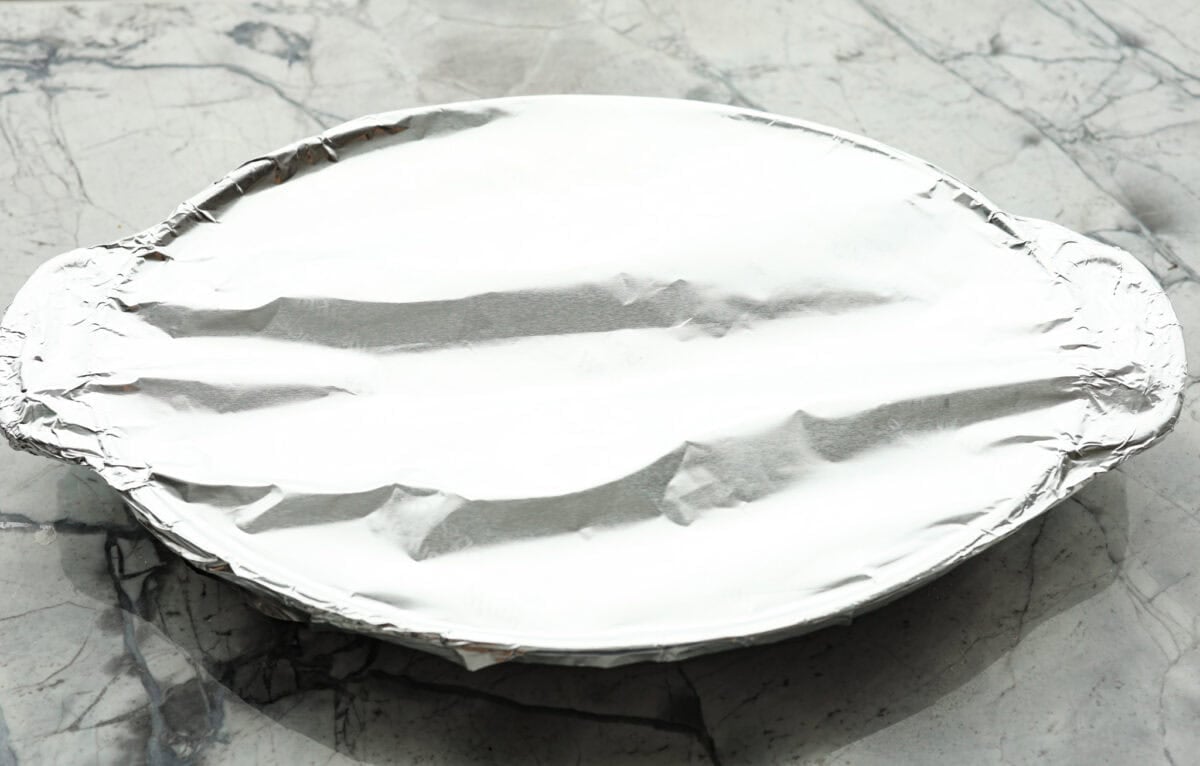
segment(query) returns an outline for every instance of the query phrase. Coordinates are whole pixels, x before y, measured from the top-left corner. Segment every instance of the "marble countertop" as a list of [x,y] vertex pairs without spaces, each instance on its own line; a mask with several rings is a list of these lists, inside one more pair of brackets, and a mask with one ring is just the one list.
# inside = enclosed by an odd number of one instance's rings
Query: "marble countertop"
[[[845,626],[765,647],[608,671],[512,665],[471,673],[426,655],[348,634],[268,619],[236,588],[197,573],[161,548],[128,516],[117,496],[85,471],[3,449],[0,459],[0,764],[647,763],[928,763],[1200,763],[1200,402],[1189,395],[1175,434],[992,549],[911,595]],[[950,6],[912,0],[806,1],[556,0],[412,2],[179,3],[0,2],[0,303],[4,306],[40,261],[72,247],[111,240],[158,221],[180,201],[246,159],[361,113],[478,97],[551,92],[620,93],[694,98],[757,107],[857,131],[939,164],[1015,213],[1051,219],[1133,251],[1167,286],[1200,365],[1200,5],[1188,0],[993,0]]]

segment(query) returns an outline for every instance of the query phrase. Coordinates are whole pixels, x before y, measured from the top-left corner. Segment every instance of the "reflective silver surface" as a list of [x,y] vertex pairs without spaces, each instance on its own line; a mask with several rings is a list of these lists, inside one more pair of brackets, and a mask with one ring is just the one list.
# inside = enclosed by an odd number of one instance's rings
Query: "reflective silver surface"
[[1132,256],[1048,223],[1009,216],[932,166],[863,139],[783,117],[689,101],[551,96],[476,102],[364,118],[242,166],[154,229],[111,246],[70,252],[43,267],[17,297],[0,331],[0,425],[17,447],[87,464],[127,496],[143,521],[193,561],[324,620],[448,654],[473,667],[517,657],[586,665],[665,659],[787,634],[849,616],[910,588],[1010,532],[1088,479],[1160,437],[1175,420],[1184,373],[1182,339],[1165,295]]

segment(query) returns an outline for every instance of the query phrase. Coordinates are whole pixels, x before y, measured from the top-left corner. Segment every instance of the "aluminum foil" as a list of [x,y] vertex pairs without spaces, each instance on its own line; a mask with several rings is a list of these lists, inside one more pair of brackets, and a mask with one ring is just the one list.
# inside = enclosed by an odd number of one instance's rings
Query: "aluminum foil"
[[147,231],[112,244],[76,250],[47,262],[20,292],[0,327],[0,426],[14,447],[89,466],[126,497],[138,518],[194,564],[267,595],[278,609],[430,650],[474,667],[512,659],[592,665],[669,659],[793,634],[847,618],[908,590],[1012,532],[1094,476],[1159,439],[1177,418],[1184,375],[1182,336],[1168,301],[1149,273],[1128,254],[1050,223],[1010,216],[935,166],[863,138],[793,119],[714,104],[654,99],[564,96],[479,101],[364,117],[245,164]]

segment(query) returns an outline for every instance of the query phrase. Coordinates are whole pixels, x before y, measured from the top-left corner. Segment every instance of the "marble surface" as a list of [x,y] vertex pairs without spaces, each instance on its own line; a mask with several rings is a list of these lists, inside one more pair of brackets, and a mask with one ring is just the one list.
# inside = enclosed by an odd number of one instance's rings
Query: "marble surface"
[[[116,496],[84,471],[3,449],[0,460],[0,764],[646,763],[1007,763],[1200,764],[1200,402],[1190,396],[1174,435],[1004,542],[918,592],[845,626],[774,645],[670,664],[602,671],[509,665],[472,673],[414,651],[266,617],[237,589],[199,574],[163,550],[129,518]],[[0,305],[45,258],[72,247],[114,239],[160,220],[178,202],[248,157],[362,113],[506,93],[585,92],[681,96],[760,107],[860,132],[940,164],[1015,213],[1048,218],[1127,248],[1155,271],[1173,297],[1200,370],[1200,7],[1189,0],[993,0],[953,5],[908,0],[800,1],[552,0],[413,2],[311,0],[294,3],[0,3]]]

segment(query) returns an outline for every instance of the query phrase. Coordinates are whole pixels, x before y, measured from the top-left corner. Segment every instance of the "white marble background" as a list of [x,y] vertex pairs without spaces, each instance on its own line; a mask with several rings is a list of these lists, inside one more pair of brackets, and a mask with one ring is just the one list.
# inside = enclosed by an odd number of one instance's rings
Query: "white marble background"
[[[1190,398],[1174,435],[1002,544],[918,592],[847,626],[779,644],[684,662],[602,671],[507,665],[472,674],[425,655],[345,634],[277,622],[258,614],[239,590],[197,574],[161,549],[127,516],[115,495],[81,470],[0,449],[0,764],[701,763],[1200,764],[1200,404]],[[111,240],[158,221],[180,201],[247,158],[356,115],[414,105],[520,93],[585,92],[679,96],[755,106],[860,132],[940,164],[1015,213],[1048,218],[1128,248],[1156,272],[1173,296],[1200,370],[1200,10],[1194,0],[984,0],[957,4],[899,0],[550,0],[413,2],[311,0],[297,3],[0,3],[0,306],[43,259],[74,246]]]

